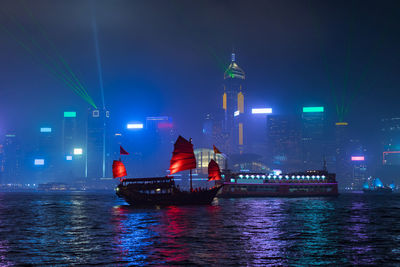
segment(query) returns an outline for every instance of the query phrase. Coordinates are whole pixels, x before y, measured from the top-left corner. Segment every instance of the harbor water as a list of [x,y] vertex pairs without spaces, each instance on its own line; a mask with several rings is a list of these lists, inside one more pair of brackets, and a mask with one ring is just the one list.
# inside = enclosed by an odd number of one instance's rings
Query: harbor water
[[11,266],[23,264],[42,265],[83,265],[94,264],[115,266],[138,265],[197,265],[220,266],[236,265],[247,266],[283,265],[287,266],[324,265],[400,265],[400,195],[370,196],[359,194],[345,194],[332,198],[263,198],[215,199],[213,206],[199,206],[152,208],[133,208],[111,193],[68,192],[60,193],[36,193],[0,193],[0,266]]

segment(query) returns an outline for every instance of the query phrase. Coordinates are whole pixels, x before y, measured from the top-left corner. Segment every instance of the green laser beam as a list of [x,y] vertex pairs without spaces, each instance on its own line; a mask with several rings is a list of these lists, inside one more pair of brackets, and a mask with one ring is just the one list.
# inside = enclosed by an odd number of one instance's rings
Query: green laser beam
[[80,96],[90,104],[92,105],[89,100],[84,97],[81,92],[77,90],[77,89],[51,68],[46,62],[42,60],[36,55],[33,52],[25,43],[21,41],[13,34],[9,31],[5,25],[1,24],[0,23],[0,27],[10,36],[25,50],[37,61],[41,64],[45,66],[58,80],[62,82],[69,88],[73,90],[76,94]]
[[47,35],[46,30],[45,32],[44,28],[30,10],[23,0],[21,0],[22,5],[24,9],[29,15],[35,23],[36,24],[44,39],[49,43],[53,50],[57,55],[60,60],[64,66],[78,85],[82,91],[85,96],[89,99],[90,99],[91,104],[97,109],[97,107],[92,99],[89,95],[80,81],[73,72],[65,60],[58,51],[55,45]]
[[11,15],[9,15],[9,16],[20,29],[22,33],[28,36],[30,36],[30,39],[33,44],[36,48],[40,50],[41,53],[47,58],[49,67],[53,67],[53,72],[58,72],[59,75],[62,75],[63,78],[69,82],[69,84],[74,86],[79,92],[80,90],[80,96],[85,97],[85,99],[88,100],[85,96],[85,92],[78,88],[74,82],[66,73],[58,62],[51,58],[51,57],[40,45],[35,39],[31,36],[23,25],[17,21],[15,17]]

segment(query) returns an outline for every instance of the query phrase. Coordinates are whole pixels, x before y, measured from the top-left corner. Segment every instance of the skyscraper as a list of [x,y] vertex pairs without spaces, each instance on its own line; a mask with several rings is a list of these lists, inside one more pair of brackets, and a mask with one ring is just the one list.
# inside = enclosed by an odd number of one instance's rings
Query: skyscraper
[[77,118],[76,120],[77,115],[75,111],[65,111],[64,114],[62,128],[62,148],[64,156],[71,155],[73,154],[73,150],[76,145],[77,137]]
[[86,147],[84,147],[85,142],[84,139],[83,130],[78,131],[77,111],[65,111],[64,114],[62,128],[62,151],[65,162],[68,158],[72,158],[72,161],[68,160],[70,162],[62,168],[64,174],[69,181],[74,178],[81,178],[85,177],[85,167]]
[[267,141],[268,161],[271,167],[282,169],[287,172],[299,170],[301,163],[300,150],[300,129],[299,120],[292,116],[280,114],[282,115],[269,115],[267,123],[268,130],[267,133]]
[[87,177],[92,178],[104,178],[110,176],[111,161],[110,160],[110,145],[110,139],[111,141],[109,128],[110,112],[107,110],[89,109],[87,123],[87,143],[86,147],[87,163],[86,170],[87,168]]
[[231,62],[224,74],[224,84],[223,103],[224,117],[223,130],[226,137],[228,139],[226,143],[228,147],[222,148],[228,153],[242,153],[244,148],[244,140],[245,136],[244,129],[244,102],[243,85],[245,78],[245,72],[237,65],[235,57],[235,53],[232,53]]
[[323,161],[325,154],[325,120],[324,107],[303,107],[302,120],[302,151],[303,169],[322,169]]
[[355,153],[355,152],[351,150],[350,145],[349,126],[347,122],[336,122],[335,125],[335,166],[335,171],[337,175],[337,178],[341,185],[349,186],[352,182],[353,171],[351,159],[351,155]]
[[4,182],[9,183],[14,183],[18,182],[21,177],[21,172],[22,160],[21,149],[19,141],[15,133],[9,133],[5,135],[5,139],[3,149],[4,149],[3,160],[4,164],[3,165],[4,170],[3,174]]

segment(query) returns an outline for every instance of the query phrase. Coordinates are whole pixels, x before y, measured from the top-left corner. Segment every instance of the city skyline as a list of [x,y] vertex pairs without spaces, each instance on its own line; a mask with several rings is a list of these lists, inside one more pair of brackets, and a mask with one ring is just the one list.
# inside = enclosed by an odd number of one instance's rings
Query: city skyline
[[[47,14],[26,2],[27,7],[35,17],[30,17],[22,5],[9,0],[4,7],[10,15],[1,14],[2,24],[27,44],[32,36],[45,48],[49,45],[42,37],[34,18],[44,27],[49,38],[67,61],[71,68],[87,86],[87,91],[97,105],[101,107],[101,97],[93,35],[92,17],[85,15],[93,13],[96,19],[103,70],[106,106],[119,117],[129,117],[130,113],[142,117],[148,114],[168,114],[176,119],[177,126],[187,124],[188,118],[182,115],[182,110],[189,111],[190,117],[198,121],[216,105],[222,82],[220,78],[225,69],[233,48],[242,67],[251,75],[247,80],[249,100],[256,104],[266,102],[283,110],[305,105],[325,105],[335,117],[337,101],[332,94],[333,89],[340,99],[349,94],[345,102],[350,102],[347,118],[358,126],[361,133],[372,129],[367,122],[376,121],[383,117],[395,115],[394,102],[398,78],[391,70],[396,66],[398,35],[394,34],[398,30],[391,23],[397,13],[388,1],[372,9],[373,2],[364,2],[364,6],[349,5],[346,11],[341,8],[344,3],[327,2],[323,4],[314,3],[312,9],[275,2],[257,2],[242,9],[239,2],[214,4],[182,5],[178,8],[159,13],[152,30],[161,41],[151,44],[153,38],[141,24],[152,18],[127,11],[146,12],[153,5],[138,2],[126,3],[124,12],[120,6],[98,1],[94,7],[89,0],[82,5],[62,3],[58,5],[43,1],[52,12]],[[3,50],[12,52],[2,54],[3,62],[10,62],[8,56],[14,54],[11,64],[1,67],[11,73],[0,80],[2,95],[0,129],[22,129],[27,125],[16,124],[4,113],[13,117],[25,115],[30,126],[36,119],[45,120],[47,108],[61,113],[67,106],[82,112],[88,107],[87,103],[57,80],[3,29],[1,34]],[[181,12],[184,17],[191,15],[199,17],[206,12],[212,18],[210,23],[203,19],[193,21],[187,25],[179,25],[179,17],[173,17]],[[119,25],[119,31],[111,32],[106,7],[120,13],[119,18],[111,21],[113,26]],[[285,23],[280,19],[289,16],[293,10],[302,23],[297,24],[293,21]],[[137,22],[135,29],[139,35],[125,35],[130,32],[123,22]],[[378,24],[366,33],[360,23],[371,24],[369,18],[375,18]],[[250,26],[251,31],[245,30],[235,18],[239,14]],[[65,23],[65,16],[74,11],[75,23]],[[78,50],[84,52],[85,64],[78,64],[80,58],[74,52]],[[251,12],[261,13],[266,12],[258,21],[250,18]],[[171,22],[165,31],[161,26],[162,17]],[[214,12],[213,7],[217,10],[229,9],[231,16]],[[202,104],[193,106],[189,104],[193,98],[200,99]],[[24,25],[29,34],[24,35],[18,25]],[[57,31],[57,26],[65,29],[62,36]],[[27,77],[19,81],[13,73]],[[224,27],[217,21],[223,21],[232,27]],[[191,29],[205,29],[190,34]],[[187,34],[185,39],[180,36],[180,32]],[[112,37],[115,42],[105,41]],[[191,128],[201,127],[198,123]],[[178,101],[173,95],[180,95]]]

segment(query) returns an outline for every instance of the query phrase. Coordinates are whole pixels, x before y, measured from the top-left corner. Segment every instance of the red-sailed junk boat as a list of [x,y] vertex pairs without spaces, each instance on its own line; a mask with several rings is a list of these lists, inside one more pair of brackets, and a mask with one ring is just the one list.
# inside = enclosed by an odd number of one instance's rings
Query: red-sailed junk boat
[[[222,185],[217,185],[211,188],[193,190],[192,183],[192,169],[196,168],[196,161],[193,150],[193,144],[182,137],[180,135],[174,145],[174,149],[170,164],[170,175],[185,170],[190,170],[190,191],[184,191],[176,186],[172,176],[148,178],[121,178],[127,175],[125,168],[121,160],[113,162],[113,172],[114,178],[120,178],[120,183],[116,189],[116,193],[119,197],[124,198],[126,202],[132,205],[199,205],[210,205]],[[218,164],[212,159],[209,164],[209,181],[222,179]]]

